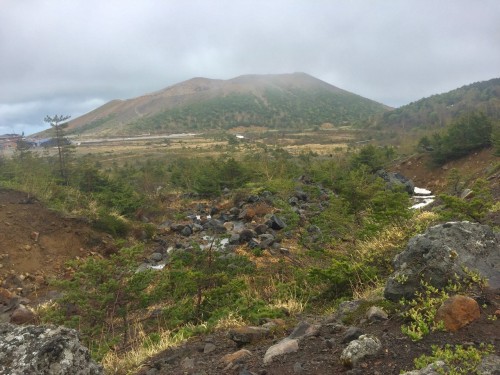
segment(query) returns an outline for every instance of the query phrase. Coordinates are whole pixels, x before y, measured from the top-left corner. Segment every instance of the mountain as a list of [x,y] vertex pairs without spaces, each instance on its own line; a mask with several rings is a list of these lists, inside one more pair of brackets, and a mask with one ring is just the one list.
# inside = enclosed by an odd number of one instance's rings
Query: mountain
[[489,117],[495,120],[500,119],[500,78],[495,78],[487,81],[479,82],[464,86],[446,93],[431,96],[406,105],[392,111],[388,111],[374,117],[368,122],[368,126],[385,128],[389,127],[408,130],[413,128],[432,129],[437,129],[444,126],[454,119],[472,111],[480,111]]
[[336,87],[304,73],[274,75],[246,75],[227,80],[195,78],[182,82],[159,91],[128,100],[114,100],[70,122],[68,128],[68,134],[123,135],[179,131],[198,131],[212,129],[228,129],[233,127],[255,125],[278,129],[291,128],[298,129],[311,127],[325,123],[342,124],[355,124],[364,121],[371,116],[385,112],[389,107]]

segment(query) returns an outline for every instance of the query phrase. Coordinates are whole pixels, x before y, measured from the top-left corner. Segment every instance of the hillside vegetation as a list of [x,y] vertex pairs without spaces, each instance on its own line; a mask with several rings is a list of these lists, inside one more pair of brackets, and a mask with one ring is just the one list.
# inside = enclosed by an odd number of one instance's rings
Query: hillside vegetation
[[478,111],[483,113],[495,121],[500,120],[500,78],[495,78],[487,81],[479,82],[464,86],[446,93],[433,95],[408,104],[391,111],[387,111],[381,115],[376,116],[373,120],[366,123],[370,126],[382,129],[390,128],[397,129],[410,130],[415,128],[431,130],[437,130],[443,128],[451,121],[467,114],[472,111]]
[[[468,111],[437,128],[422,129],[427,136],[407,140],[414,156],[402,155],[389,142],[387,130],[333,129],[329,127],[293,132],[266,132],[240,139],[225,130],[220,120],[222,115],[228,127],[255,125],[259,117],[266,118],[266,128],[299,127],[325,121],[355,122],[370,113],[371,103],[301,73],[288,76],[246,76],[228,81],[194,79],[135,101],[109,103],[94,115],[88,131],[109,135],[119,131],[132,132],[183,130],[220,129],[196,140],[153,137],[128,143],[70,144],[64,136],[86,131],[81,117],[66,125],[58,115],[52,125],[57,147],[39,151],[20,139],[12,158],[0,157],[0,195],[13,189],[12,197],[26,196],[21,202],[7,202],[9,211],[2,211],[2,234],[11,231],[16,219],[16,205],[36,205],[38,224],[42,204],[62,216],[59,232],[70,236],[77,221],[85,223],[75,235],[83,237],[80,248],[71,248],[73,259],[47,273],[16,275],[16,259],[27,253],[41,258],[46,252],[36,228],[27,227],[22,243],[11,242],[1,259],[0,280],[7,290],[0,290],[7,313],[0,314],[2,320],[22,297],[38,298],[32,305],[37,321],[76,328],[95,359],[101,362],[108,374],[219,373],[242,374],[250,372],[238,362],[224,365],[223,354],[234,354],[234,345],[248,344],[238,333],[228,344],[227,329],[241,327],[267,334],[250,349],[258,354],[245,362],[261,373],[288,373],[297,367],[293,355],[271,364],[261,363],[265,351],[280,340],[290,343],[288,334],[305,316],[321,323],[316,334],[301,336],[301,361],[316,369],[311,374],[346,372],[352,364],[336,354],[346,346],[339,332],[354,324],[383,340],[385,348],[354,371],[396,374],[441,359],[454,370],[450,374],[475,373],[483,358],[498,352],[494,326],[498,326],[498,298],[475,269],[470,269],[457,262],[459,248],[484,251],[483,240],[461,243],[440,243],[443,230],[456,226],[450,233],[486,235],[492,261],[482,262],[495,277],[496,242],[500,223],[500,163],[496,155],[500,149],[499,121],[491,111]],[[453,265],[454,276],[437,287],[432,277],[408,280],[415,272],[411,266],[401,273],[394,258],[420,239],[424,247],[435,242],[445,265]],[[479,322],[453,334],[443,333],[444,321],[437,319],[437,310],[454,294],[479,301]],[[403,171],[433,189],[435,202],[422,209],[411,209],[414,185],[391,170]],[[403,289],[416,284],[413,295],[386,294],[389,283]],[[366,309],[380,308],[384,323],[368,320]],[[182,106],[166,110],[161,99],[168,97]],[[213,355],[203,357],[207,344],[215,346]],[[40,227],[55,228],[57,219]],[[488,101],[495,103],[497,92]]]
[[[440,202],[431,211],[409,211],[410,197],[402,188],[388,186],[378,172],[396,157],[395,149],[371,145],[326,157],[310,152],[293,155],[279,147],[230,141],[217,145],[217,153],[203,157],[179,155],[166,149],[163,155],[148,159],[133,157],[125,163],[112,162],[102,167],[102,155],[75,156],[69,144],[64,144],[64,165],[57,158],[20,148],[12,159],[0,159],[0,186],[22,191],[67,215],[85,217],[94,229],[112,236],[112,250],[76,259],[67,264],[63,274],[50,281],[50,286],[62,293],[60,298],[37,309],[42,322],[61,324],[78,329],[95,358],[102,361],[109,373],[133,373],[148,357],[193,335],[218,331],[230,326],[261,323],[269,319],[283,319],[291,325],[298,313],[319,314],[331,312],[345,299],[373,297],[390,313],[402,307],[382,299],[383,284],[392,270],[392,260],[412,236],[421,233],[432,224],[452,220],[468,219],[495,226],[498,193],[485,180],[466,181],[464,176],[455,176]],[[467,186],[477,191],[473,200],[461,199],[459,194]],[[146,266],[158,264],[152,259],[162,259],[167,264],[160,272]],[[400,321],[402,331],[415,336],[414,326]],[[487,177],[498,174],[498,163],[493,163]],[[226,240],[231,245],[223,250],[219,247]],[[460,190],[452,190],[459,179]]]
[[154,93],[123,101],[115,100],[69,123],[68,134],[121,135],[174,132],[203,131],[214,129],[227,129],[240,126],[262,126],[272,129],[299,129],[310,128],[327,123],[337,125],[358,124],[375,114],[384,112],[389,107],[343,90],[303,73],[277,75],[253,75],[243,76],[228,80],[214,80],[202,78],[195,78],[175,85]]

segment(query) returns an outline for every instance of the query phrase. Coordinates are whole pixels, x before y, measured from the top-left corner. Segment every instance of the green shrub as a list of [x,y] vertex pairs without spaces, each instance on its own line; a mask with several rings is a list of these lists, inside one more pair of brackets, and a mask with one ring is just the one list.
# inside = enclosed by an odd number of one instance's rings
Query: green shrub
[[315,283],[319,282],[327,285],[325,293],[336,298],[352,296],[354,290],[361,287],[365,284],[371,282],[376,279],[376,269],[362,262],[350,257],[344,256],[338,256],[332,260],[331,266],[325,269],[313,268],[310,270],[309,275],[311,282]]
[[415,368],[420,369],[427,367],[428,365],[439,361],[443,361],[447,368],[435,368],[435,370],[438,374],[449,375],[470,375],[479,374],[477,369],[483,358],[488,355],[494,353],[494,347],[491,345],[480,344],[479,347],[470,346],[466,348],[460,345],[451,346],[448,343],[443,349],[435,345],[432,346],[432,355],[422,355],[414,360]]
[[483,179],[478,179],[472,186],[472,198],[463,199],[452,195],[442,194],[439,196],[443,203],[443,207],[442,216],[448,220],[452,219],[459,220],[471,220],[481,222],[494,203],[493,197],[487,181]]
[[436,322],[435,318],[437,310],[440,306],[449,296],[445,291],[441,291],[422,280],[421,284],[424,290],[416,292],[414,299],[410,301],[402,300],[401,303],[402,306],[409,306],[409,309],[403,313],[404,317],[410,320],[410,323],[401,327],[402,332],[414,341],[420,340],[425,336],[434,331],[443,330],[444,326],[442,321]]
[[125,237],[128,233],[131,227],[129,223],[123,218],[115,214],[105,212],[101,212],[99,216],[93,223],[93,227],[96,229],[118,237]]

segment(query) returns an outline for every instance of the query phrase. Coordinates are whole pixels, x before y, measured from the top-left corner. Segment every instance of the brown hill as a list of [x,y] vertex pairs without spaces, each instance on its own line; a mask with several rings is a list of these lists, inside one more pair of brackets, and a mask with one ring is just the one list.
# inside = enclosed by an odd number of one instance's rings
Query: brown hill
[[388,107],[341,89],[304,73],[274,75],[246,75],[227,80],[200,78],[194,78],[146,95],[126,100],[114,100],[70,122],[68,128],[70,134],[118,135],[200,130],[219,128],[227,129],[236,126],[258,125],[273,128],[303,128],[329,123],[337,124],[359,122],[375,114],[384,112]]

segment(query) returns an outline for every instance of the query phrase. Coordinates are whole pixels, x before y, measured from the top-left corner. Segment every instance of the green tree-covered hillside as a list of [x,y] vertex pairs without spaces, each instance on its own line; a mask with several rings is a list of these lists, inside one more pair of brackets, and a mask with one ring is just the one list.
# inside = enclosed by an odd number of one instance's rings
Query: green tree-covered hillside
[[401,107],[392,111],[388,111],[376,117],[368,125],[376,127],[389,127],[403,129],[421,128],[424,129],[435,129],[445,127],[450,121],[466,114],[472,111],[480,111],[490,118],[494,120],[500,119],[500,77],[486,81],[470,84],[443,94],[434,95],[417,101]]

